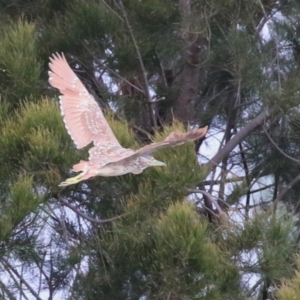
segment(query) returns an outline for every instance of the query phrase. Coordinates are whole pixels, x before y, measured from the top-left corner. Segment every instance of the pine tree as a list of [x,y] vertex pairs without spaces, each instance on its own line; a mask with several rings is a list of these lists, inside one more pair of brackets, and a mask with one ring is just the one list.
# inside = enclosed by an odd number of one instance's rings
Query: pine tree
[[[290,299],[297,296],[299,282],[296,271],[298,234],[299,146],[299,5],[297,1],[192,1],[178,0],[28,1],[0,1],[0,226],[1,256],[0,297],[4,299],[177,299]],[[63,52],[71,66],[102,108],[117,138],[124,147],[137,148],[146,142],[161,140],[175,129],[183,130],[195,126],[210,126],[207,139],[158,152],[155,157],[167,163],[167,168],[149,168],[143,174],[109,178],[99,177],[65,189],[58,188],[58,184],[71,175],[70,166],[87,156],[87,150],[77,151],[66,131],[60,114],[56,91],[50,88],[47,79],[49,56],[56,52]],[[204,147],[212,150],[211,158],[203,156]],[[212,140],[221,137],[214,150]]]

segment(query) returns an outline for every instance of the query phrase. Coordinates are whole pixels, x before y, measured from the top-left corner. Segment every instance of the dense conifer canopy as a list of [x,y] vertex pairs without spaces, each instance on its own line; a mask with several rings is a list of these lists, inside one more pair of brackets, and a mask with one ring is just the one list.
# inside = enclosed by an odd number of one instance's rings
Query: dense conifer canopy
[[[228,0],[64,0],[0,0],[0,299],[72,299],[93,300],[100,299],[181,300],[300,299],[300,266],[298,254],[299,233],[300,151],[300,3],[295,0],[260,0],[256,1]],[[57,52],[64,53],[70,65],[103,110],[112,129],[122,146],[136,149],[152,141],[162,141],[171,131],[206,126],[210,127],[206,139],[158,152],[154,157],[166,163],[168,167],[147,169],[143,174],[109,178],[100,177],[63,189],[56,186],[71,173],[70,166],[87,156],[88,147],[78,152],[66,130],[59,109],[57,93],[48,83],[49,56]]]

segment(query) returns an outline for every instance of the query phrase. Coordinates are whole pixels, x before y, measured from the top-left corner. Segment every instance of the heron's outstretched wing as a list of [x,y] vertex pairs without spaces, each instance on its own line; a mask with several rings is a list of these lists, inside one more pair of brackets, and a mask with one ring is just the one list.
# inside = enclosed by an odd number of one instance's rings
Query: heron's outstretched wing
[[178,130],[173,132],[169,135],[163,141],[155,143],[150,144],[143,147],[136,151],[131,155],[127,157],[120,161],[124,161],[128,159],[133,159],[141,156],[146,154],[150,154],[156,151],[164,148],[177,146],[185,143],[189,141],[191,141],[202,138],[206,135],[208,128],[207,126],[202,128],[196,129],[194,129],[185,133],[182,133],[182,132]]
[[100,108],[94,99],[92,95],[90,95],[82,83],[69,66],[63,54],[57,54],[52,57],[51,56],[49,66],[51,70],[49,73],[49,83],[54,87],[59,89],[62,94],[60,97],[60,107],[63,117],[66,129],[73,140],[77,148],[80,149],[88,145],[89,143],[94,142],[95,146],[90,151],[90,155],[97,152],[97,156],[101,156],[101,152],[99,148],[96,152],[97,145],[101,145],[103,149],[107,150],[109,148],[122,148],[114,135],[103,114]]

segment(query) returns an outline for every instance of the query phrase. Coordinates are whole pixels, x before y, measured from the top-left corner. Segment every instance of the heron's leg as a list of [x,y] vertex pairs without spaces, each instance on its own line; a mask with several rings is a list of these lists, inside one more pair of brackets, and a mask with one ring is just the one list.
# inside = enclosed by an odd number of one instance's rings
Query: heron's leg
[[72,185],[77,183],[85,179],[83,178],[86,172],[83,172],[78,175],[74,177],[70,178],[69,178],[65,181],[59,184],[59,186],[63,186],[61,187]]

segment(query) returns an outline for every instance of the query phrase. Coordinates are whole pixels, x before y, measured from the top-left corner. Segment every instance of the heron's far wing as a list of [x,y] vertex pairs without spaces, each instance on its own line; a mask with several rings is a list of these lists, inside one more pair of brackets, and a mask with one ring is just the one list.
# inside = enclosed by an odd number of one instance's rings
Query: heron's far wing
[[63,54],[57,54],[52,57],[51,56],[49,66],[51,71],[49,71],[49,83],[54,87],[60,90],[62,95],[59,97],[60,101],[60,107],[63,117],[66,129],[73,140],[77,148],[80,149],[86,146],[93,141],[95,143],[101,143],[103,146],[110,145],[121,147],[105,118],[100,108],[91,94],[89,94],[87,90],[68,64]]
[[131,156],[124,158],[125,159],[129,158],[132,159],[132,158],[141,156],[145,154],[150,154],[154,152],[164,148],[177,146],[185,143],[189,141],[191,141],[202,138],[206,135],[208,128],[207,126],[202,128],[196,129],[194,129],[185,133],[182,133],[182,132],[178,130],[173,132],[164,139],[163,141],[147,145],[134,152]]

